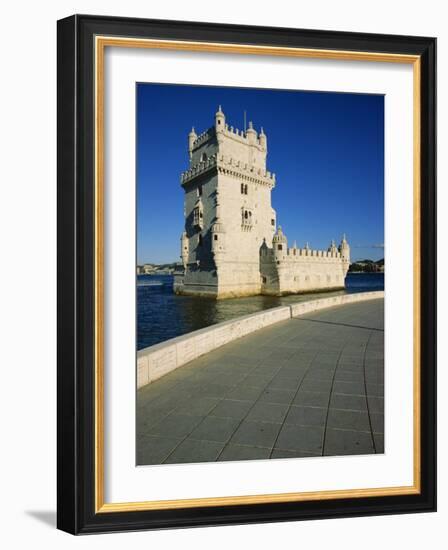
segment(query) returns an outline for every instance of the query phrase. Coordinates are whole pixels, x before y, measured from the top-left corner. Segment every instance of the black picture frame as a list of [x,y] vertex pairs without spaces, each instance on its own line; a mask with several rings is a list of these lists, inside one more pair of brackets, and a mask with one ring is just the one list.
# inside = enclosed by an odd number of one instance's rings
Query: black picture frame
[[[314,519],[436,511],[436,156],[436,38],[215,24],[77,15],[58,21],[58,128],[58,385],[57,416],[58,420],[57,521],[58,528],[73,534]],[[419,56],[421,73],[420,176],[421,255],[420,259],[421,303],[420,326],[421,341],[420,418],[421,431],[420,446],[421,474],[419,494],[362,497],[324,500],[132,511],[95,512],[95,340],[95,192],[94,41],[96,35],[285,47],[412,55]]]

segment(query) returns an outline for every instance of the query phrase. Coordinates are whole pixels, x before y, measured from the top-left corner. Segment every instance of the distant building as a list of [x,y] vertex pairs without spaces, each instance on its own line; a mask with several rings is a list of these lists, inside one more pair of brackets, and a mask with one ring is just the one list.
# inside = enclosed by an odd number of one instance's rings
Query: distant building
[[156,267],[151,264],[144,264],[142,267],[142,273],[145,274],[150,274],[156,271]]
[[280,226],[277,228],[276,213],[271,204],[271,192],[277,182],[274,174],[266,170],[267,137],[262,128],[258,135],[251,122],[247,131],[240,131],[227,125],[221,106],[216,114],[214,126],[198,136],[193,128],[188,137],[190,168],[180,176],[185,193],[185,230],[181,237],[181,256],[184,270],[175,276],[175,293],[222,298],[262,294],[276,295],[343,288],[350,261],[350,248],[344,236],[338,248],[333,241],[327,250],[311,250],[307,244],[304,248],[288,247],[287,239]]

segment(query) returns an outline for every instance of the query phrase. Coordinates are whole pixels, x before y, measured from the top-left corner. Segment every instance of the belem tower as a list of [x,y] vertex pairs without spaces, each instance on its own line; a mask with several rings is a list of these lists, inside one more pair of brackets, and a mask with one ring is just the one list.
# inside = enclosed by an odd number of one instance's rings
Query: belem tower
[[245,132],[227,125],[224,113],[219,106],[213,127],[198,135],[192,129],[188,137],[190,168],[181,175],[181,184],[185,192],[185,229],[181,237],[181,256],[184,270],[175,274],[174,291],[178,294],[224,298],[257,295],[277,295],[343,288],[350,261],[350,248],[344,236],[338,248],[333,241],[327,250],[313,250],[307,245],[303,248],[289,247],[286,235],[277,224],[276,213],[271,204],[271,192],[277,182],[274,174],[266,170],[267,137],[262,128],[258,135],[251,122]]

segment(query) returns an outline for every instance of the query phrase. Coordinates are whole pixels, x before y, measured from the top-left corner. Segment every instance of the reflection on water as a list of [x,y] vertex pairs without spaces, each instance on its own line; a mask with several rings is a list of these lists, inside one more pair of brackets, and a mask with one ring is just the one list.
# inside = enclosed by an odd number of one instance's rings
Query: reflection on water
[[282,296],[284,297],[258,296],[222,300],[218,300],[195,297],[173,295],[173,277],[169,275],[138,275],[137,280],[137,348],[141,349],[180,335],[224,321],[278,306],[347,293],[380,290],[384,290],[384,275],[379,273],[363,274],[349,273],[346,279],[346,289],[332,292]]

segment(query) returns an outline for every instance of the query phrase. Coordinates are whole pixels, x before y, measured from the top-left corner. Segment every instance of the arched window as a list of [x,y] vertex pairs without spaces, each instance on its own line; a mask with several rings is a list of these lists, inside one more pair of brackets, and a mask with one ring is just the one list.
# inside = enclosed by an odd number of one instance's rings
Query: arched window
[[241,183],[241,194],[244,194],[244,185],[245,184]]

